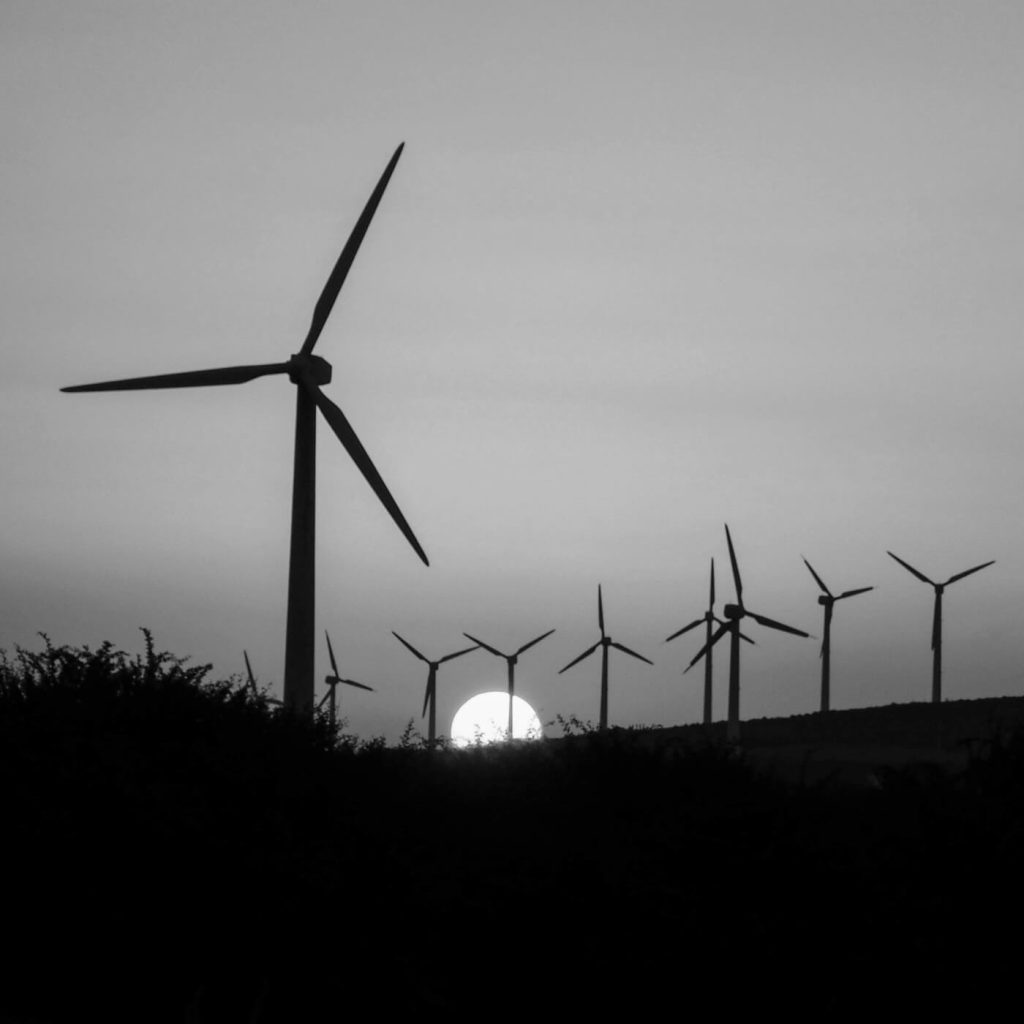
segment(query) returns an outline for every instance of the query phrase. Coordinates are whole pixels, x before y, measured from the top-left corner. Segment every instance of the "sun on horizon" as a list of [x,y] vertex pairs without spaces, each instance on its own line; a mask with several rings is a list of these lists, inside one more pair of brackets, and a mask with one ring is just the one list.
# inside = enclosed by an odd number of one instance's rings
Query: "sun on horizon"
[[[453,744],[461,747],[477,744],[488,744],[507,740],[509,696],[507,692],[491,691],[474,695],[460,707],[453,718],[450,733]],[[538,739],[543,737],[543,729],[537,714],[527,702],[518,696],[514,696],[512,711],[512,739]]]

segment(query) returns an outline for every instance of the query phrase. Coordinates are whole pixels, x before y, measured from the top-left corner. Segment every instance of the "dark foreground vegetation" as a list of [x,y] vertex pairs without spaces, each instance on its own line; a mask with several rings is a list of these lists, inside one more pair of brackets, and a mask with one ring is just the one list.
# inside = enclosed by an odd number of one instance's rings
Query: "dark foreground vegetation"
[[506,747],[431,751],[411,740],[396,748],[333,736],[323,720],[304,726],[233,680],[219,681],[148,644],[146,655],[50,646],[0,662],[0,792],[5,950],[0,977],[0,1016],[20,1021],[304,1022],[426,1011],[506,1017],[603,1012],[680,1017],[707,1010],[807,1017],[835,1011],[982,1012],[1003,1003],[1017,989],[1024,864],[1024,738],[1018,733],[978,744],[962,769],[879,771],[877,787],[785,780],[720,744],[700,740],[658,748],[623,730]]

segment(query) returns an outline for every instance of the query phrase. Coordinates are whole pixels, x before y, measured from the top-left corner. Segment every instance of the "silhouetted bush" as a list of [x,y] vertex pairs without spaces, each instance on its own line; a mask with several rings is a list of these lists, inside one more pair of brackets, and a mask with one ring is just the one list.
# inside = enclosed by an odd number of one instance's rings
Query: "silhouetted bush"
[[155,650],[147,633],[145,654],[53,646],[0,659],[0,786],[5,925],[19,941],[6,962],[0,1004],[33,1020],[301,1021],[371,1012],[390,1014],[504,1005],[509,963],[527,971],[540,1011],[649,1013],[664,1007],[765,1012],[780,997],[826,1009],[951,1007],[958,999],[985,1001],[973,980],[981,962],[992,977],[1014,965],[996,927],[1021,920],[1017,869],[1024,846],[1024,739],[1017,735],[980,750],[963,773],[891,770],[876,789],[791,784],[754,768],[740,752],[706,739],[660,747],[651,733],[569,727],[561,740],[430,750],[410,727],[398,747],[333,734],[323,718],[304,724],[234,680],[210,681],[208,669]]

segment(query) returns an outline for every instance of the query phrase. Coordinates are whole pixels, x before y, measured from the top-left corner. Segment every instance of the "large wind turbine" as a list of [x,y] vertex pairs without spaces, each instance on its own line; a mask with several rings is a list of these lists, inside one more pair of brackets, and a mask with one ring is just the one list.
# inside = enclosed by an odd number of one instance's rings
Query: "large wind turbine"
[[323,703],[329,700],[329,718],[332,735],[335,733],[337,721],[336,714],[336,689],[340,683],[373,692],[373,688],[367,685],[352,680],[340,678],[334,654],[329,635],[325,629],[325,635],[327,643],[330,663],[332,670],[332,674],[326,676],[324,682],[330,688],[316,707],[322,707]]
[[[708,608],[702,617],[695,620],[669,636],[664,642],[668,642],[686,633],[702,623],[706,623],[705,645],[707,649],[705,665],[703,721],[704,725],[710,725],[712,721],[712,696],[713,662],[712,652],[710,646],[715,625],[722,622],[713,612],[715,600],[715,582],[714,561],[712,557],[711,562],[709,601]],[[741,632],[739,637],[751,644],[755,642]]]
[[598,615],[601,637],[599,641],[560,670],[559,674],[563,673],[573,666],[586,658],[600,647],[602,648],[602,667],[600,713],[599,729],[603,730],[607,729],[608,710],[608,670],[609,648],[613,647],[633,657],[652,665],[654,664],[651,660],[624,646],[612,640],[605,632],[602,591],[599,583],[598,594]]
[[239,366],[128,379],[64,388],[64,392],[135,390],[241,384],[266,375],[286,374],[297,389],[291,536],[284,683],[284,703],[290,709],[308,717],[312,714],[314,695],[315,559],[315,488],[316,408],[322,413],[332,430],[425,565],[428,559],[388,489],[341,409],[323,394],[319,387],[332,381],[332,366],[313,351],[403,150],[404,143],[396,149],[354,227],[324,287],[315,308],[310,328],[299,352],[291,356],[287,362]]
[[818,597],[818,602],[824,609],[823,639],[820,654],[822,663],[821,686],[821,712],[830,711],[830,636],[833,608],[836,601],[867,592],[875,587],[864,587],[846,591],[837,596],[833,595],[806,558],[802,559],[823,593]]
[[942,598],[945,588],[951,584],[993,564],[994,560],[990,561],[953,575],[943,583],[936,583],[891,552],[886,552],[894,559],[918,579],[933,587],[935,595],[931,644],[933,652],[932,699],[935,703],[941,702],[942,612]]
[[714,644],[728,632],[731,636],[727,737],[728,741],[738,741],[740,733],[739,719],[740,677],[740,621],[749,616],[762,626],[805,637],[808,633],[751,611],[744,606],[742,596],[742,582],[729,529],[726,524],[725,528],[736,594],[736,604],[726,604],[723,610],[725,621],[687,666],[686,672],[711,650]]
[[513,704],[515,677],[515,667],[520,655],[556,631],[552,629],[525,644],[512,654],[506,654],[467,633],[462,634],[480,647],[499,657],[505,659],[507,663],[509,704],[508,715],[507,737],[510,741],[513,737]]
[[394,636],[410,651],[418,658],[429,666],[428,678],[425,691],[423,710],[421,717],[426,714],[429,707],[428,732],[428,742],[433,745],[436,735],[436,680],[437,670],[440,665],[477,649],[479,645],[459,650],[444,656],[436,661],[431,661],[427,658],[396,632],[392,631]]

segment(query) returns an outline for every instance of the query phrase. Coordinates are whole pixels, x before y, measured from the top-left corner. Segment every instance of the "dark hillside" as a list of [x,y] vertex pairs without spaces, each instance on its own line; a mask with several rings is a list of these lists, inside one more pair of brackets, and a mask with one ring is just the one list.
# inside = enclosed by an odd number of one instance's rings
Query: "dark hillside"
[[28,1021],[296,1021],[423,1012],[650,1013],[713,1009],[763,1013],[766,1005],[825,1012],[969,1007],[982,1013],[1017,970],[1012,930],[1021,919],[1019,868],[1024,847],[1024,740],[1014,733],[951,773],[893,769],[871,788],[824,782],[796,784],[697,734],[666,744],[623,730],[532,744],[453,751],[337,742],[321,722],[306,728],[231,682],[206,682],[205,672],[153,651],[137,660],[105,647],[95,651],[54,648],[0,665],[0,798],[4,812],[5,921],[9,937],[0,1007]]

